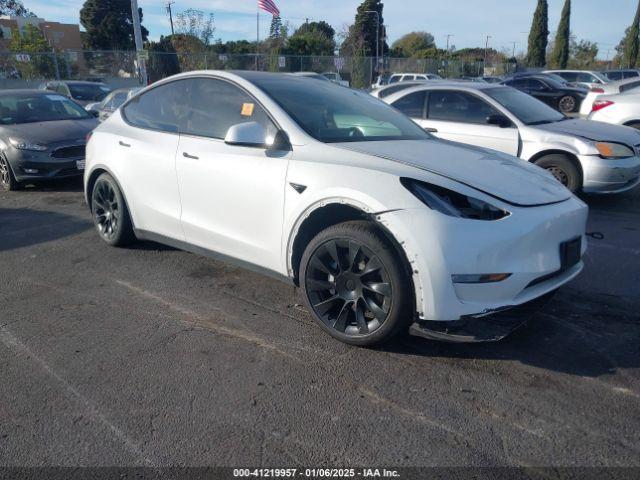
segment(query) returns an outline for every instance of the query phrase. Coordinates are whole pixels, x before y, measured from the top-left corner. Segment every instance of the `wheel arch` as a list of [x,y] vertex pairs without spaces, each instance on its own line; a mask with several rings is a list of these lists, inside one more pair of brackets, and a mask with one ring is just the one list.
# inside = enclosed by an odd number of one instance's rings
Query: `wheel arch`
[[640,124],[640,118],[638,119],[634,119],[626,121],[622,124],[625,126],[631,126],[635,124]]
[[584,172],[581,163],[576,155],[568,151],[559,149],[549,149],[538,152],[528,159],[529,162],[534,163],[544,157],[552,155],[560,155],[564,156],[570,160],[578,170],[580,177],[580,183],[584,182]]
[[334,199],[321,202],[310,207],[299,217],[291,233],[287,248],[287,270],[295,285],[299,286],[299,273],[300,263],[305,249],[309,242],[320,232],[329,227],[346,221],[359,220],[368,220],[375,224],[381,232],[393,246],[400,258],[407,273],[413,282],[413,272],[408,259],[408,254],[392,232],[382,223],[377,215],[364,205],[356,201],[340,199]]
[[91,172],[86,182],[85,191],[85,198],[90,211],[92,210],[91,200],[93,189],[97,180],[102,173],[107,173],[112,177],[121,193],[133,227],[135,230],[135,225],[134,218],[132,214],[126,194],[120,183],[114,173],[104,166],[96,166]]

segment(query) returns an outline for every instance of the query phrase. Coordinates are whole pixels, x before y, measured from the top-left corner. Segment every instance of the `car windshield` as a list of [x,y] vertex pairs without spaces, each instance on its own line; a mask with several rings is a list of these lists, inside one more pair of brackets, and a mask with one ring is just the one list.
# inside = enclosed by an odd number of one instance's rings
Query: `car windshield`
[[110,90],[107,86],[98,84],[68,84],[72,99],[84,101],[102,101],[110,91]]
[[526,125],[537,125],[556,122],[564,120],[565,116],[538,100],[527,94],[513,88],[507,87],[502,88],[494,88],[486,89],[485,93],[504,107]]
[[368,94],[322,82],[307,82],[296,79],[284,79],[280,76],[269,78],[261,78],[253,82],[264,91],[287,112],[298,125],[314,138],[324,143],[393,140],[417,140],[433,138],[406,116]]
[[6,125],[53,121],[66,120],[75,120],[92,118],[83,108],[61,95],[55,94],[12,94],[0,96],[0,124]]

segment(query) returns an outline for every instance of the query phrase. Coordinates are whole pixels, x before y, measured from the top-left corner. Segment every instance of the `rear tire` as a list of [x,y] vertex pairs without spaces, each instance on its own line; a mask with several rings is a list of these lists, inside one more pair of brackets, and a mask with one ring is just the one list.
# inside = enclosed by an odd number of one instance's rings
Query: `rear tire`
[[570,95],[567,95],[560,98],[558,102],[558,108],[561,113],[566,114],[571,113],[575,111],[578,104],[576,98]]
[[7,159],[4,155],[0,155],[0,187],[7,191],[15,191],[23,189],[24,185],[16,180],[11,167]]
[[361,346],[370,346],[387,342],[408,327],[415,309],[410,274],[395,248],[373,223],[365,221],[349,221],[332,226],[322,231],[309,242],[302,257],[299,272],[300,283],[305,304],[323,330],[344,343]]
[[551,154],[543,157],[534,162],[538,166],[547,170],[554,175],[554,177],[572,192],[575,193],[581,189],[582,185],[582,180],[580,171],[570,159],[564,155],[558,154]]
[[107,243],[112,246],[126,246],[135,240],[135,236],[128,209],[121,191],[117,183],[111,175],[107,173],[102,173],[93,185],[91,207],[94,224],[101,238]]

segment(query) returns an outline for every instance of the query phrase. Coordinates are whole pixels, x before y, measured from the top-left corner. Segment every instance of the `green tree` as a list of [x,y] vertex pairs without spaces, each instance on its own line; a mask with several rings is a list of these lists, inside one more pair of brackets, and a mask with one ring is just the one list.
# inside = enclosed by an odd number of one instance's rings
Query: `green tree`
[[638,60],[640,27],[640,0],[634,17],[633,23],[625,32],[625,36],[621,43],[622,43],[622,63],[624,67],[632,68],[636,65]]
[[161,36],[159,42],[148,42],[147,47],[150,53],[149,60],[147,64],[148,73],[150,81],[153,82],[178,73],[181,71],[178,57],[169,37]]
[[25,17],[34,17],[35,14],[26,8],[20,0],[0,0],[0,15],[16,16]]
[[270,27],[270,33],[269,37],[272,38],[279,38],[282,36],[283,30],[283,26],[281,17],[278,14],[277,16],[273,15]]
[[[80,12],[80,22],[86,31],[85,40],[85,48],[97,50],[134,50],[135,44],[131,6],[130,0],[86,0]],[[142,26],[142,33],[143,41],[147,40],[148,30]],[[140,21],[143,17],[141,8],[139,9]]]
[[30,61],[26,62],[16,62],[16,67],[23,79],[44,78],[55,78],[55,73],[54,54],[44,53],[50,51],[51,49],[41,30],[32,24],[27,24],[21,33],[17,28],[12,28],[12,37],[9,46],[9,51],[17,53],[30,54]]
[[417,56],[418,52],[432,49],[436,47],[433,35],[427,32],[421,31],[417,32],[411,32],[404,35],[393,43],[391,47],[391,57],[413,57]]
[[570,26],[571,4],[571,0],[565,0],[565,3],[562,12],[560,21],[556,35],[553,50],[551,56],[550,63],[553,68],[563,69],[567,68],[570,51]]
[[329,56],[333,55],[336,47],[335,36],[335,30],[327,22],[322,21],[306,23],[299,27],[287,40],[287,52],[294,55],[314,55]]
[[584,40],[576,41],[574,37],[571,40],[571,57],[569,61],[569,67],[576,69],[581,69],[590,70],[595,68],[599,62],[597,62],[598,48],[597,43]]
[[[382,55],[389,50],[384,38],[384,34],[383,3],[379,0],[364,0],[357,9],[354,24],[349,29],[341,47],[341,53],[346,56],[349,51],[360,51],[366,56],[374,56],[376,52],[376,39],[377,37],[380,43],[378,47],[379,54]],[[379,16],[379,27],[378,36],[376,37],[376,28],[378,21]],[[378,12],[378,15],[371,12]]]
[[547,0],[538,0],[536,9],[533,18],[528,40],[528,49],[526,62],[529,67],[544,67],[546,62],[546,51],[548,39],[548,5]]

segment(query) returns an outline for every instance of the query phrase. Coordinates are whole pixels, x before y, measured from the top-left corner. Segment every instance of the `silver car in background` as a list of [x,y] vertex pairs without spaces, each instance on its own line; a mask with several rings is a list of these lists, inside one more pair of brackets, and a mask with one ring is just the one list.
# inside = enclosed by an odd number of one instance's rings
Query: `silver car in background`
[[587,95],[581,104],[580,113],[581,116],[586,117],[591,113],[595,100],[602,95],[613,95],[623,93],[640,93],[640,77],[635,77],[616,81],[612,81],[611,83],[592,88]]
[[416,86],[388,96],[384,100],[410,117],[428,131],[441,138],[500,151],[533,163],[547,170],[573,192],[581,191],[593,193],[618,193],[632,189],[640,183],[640,132],[630,128],[583,120],[571,119],[525,93],[509,87],[478,83],[441,82]]

